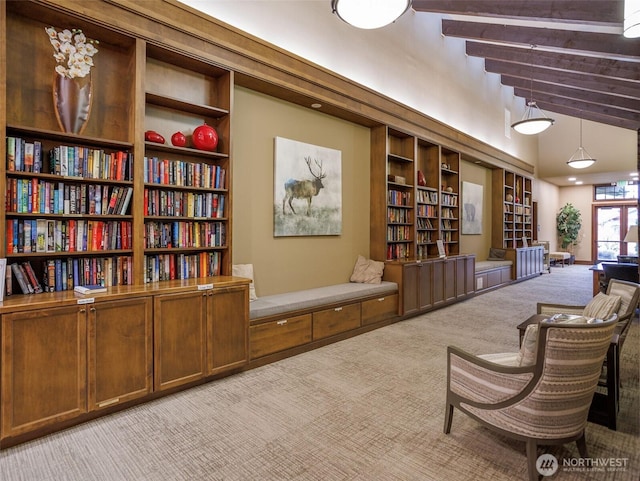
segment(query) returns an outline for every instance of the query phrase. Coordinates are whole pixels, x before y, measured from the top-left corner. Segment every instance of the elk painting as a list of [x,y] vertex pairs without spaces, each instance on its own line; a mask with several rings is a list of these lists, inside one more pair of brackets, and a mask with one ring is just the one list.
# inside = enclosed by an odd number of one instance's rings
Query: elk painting
[[322,180],[327,176],[323,172],[322,168],[323,162],[313,159],[318,169],[318,174],[315,173],[311,165],[311,158],[306,156],[305,161],[313,178],[310,180],[301,180],[289,179],[284,183],[285,195],[282,205],[282,212],[286,215],[286,204],[287,202],[292,213],[296,213],[292,203],[293,199],[305,199],[307,204],[306,215],[310,215],[311,208],[311,204],[313,197],[318,195],[320,191],[324,186]]
[[463,197],[461,217],[462,221],[462,234],[482,234],[483,195],[483,186],[469,182],[463,181],[462,184]]
[[282,138],[275,137],[274,192],[274,236],[341,235],[341,204],[342,200],[341,183],[341,151]]

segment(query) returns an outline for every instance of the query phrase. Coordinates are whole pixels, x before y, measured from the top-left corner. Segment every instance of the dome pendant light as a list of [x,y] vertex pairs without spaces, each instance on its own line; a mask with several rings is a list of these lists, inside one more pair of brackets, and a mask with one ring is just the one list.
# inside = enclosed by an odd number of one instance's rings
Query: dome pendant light
[[582,118],[580,118],[580,143],[578,148],[571,157],[567,163],[570,167],[578,169],[583,169],[589,167],[595,163],[596,159],[592,158],[587,151],[583,148],[582,143]]
[[640,0],[625,0],[624,9],[624,14],[623,35],[627,38],[640,38]]
[[[537,105],[533,98],[533,61],[531,57],[530,99],[528,102],[522,120],[516,122],[511,125],[513,129],[522,134],[529,135],[534,135],[543,132],[556,121],[553,119],[548,117]],[[532,56],[535,45],[531,45],[530,56]]]
[[341,19],[352,26],[363,29],[374,29],[382,27],[394,22],[410,8],[412,0],[332,0],[331,4],[333,12]]

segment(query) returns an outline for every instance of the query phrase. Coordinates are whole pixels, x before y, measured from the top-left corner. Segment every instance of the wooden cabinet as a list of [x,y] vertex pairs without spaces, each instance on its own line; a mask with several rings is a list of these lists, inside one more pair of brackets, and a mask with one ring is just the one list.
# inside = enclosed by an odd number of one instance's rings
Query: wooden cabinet
[[386,262],[384,273],[384,280],[395,282],[399,285],[400,313],[404,316],[410,316],[460,300],[474,294],[475,255],[461,255],[444,258],[439,258],[404,262],[398,261]]
[[161,295],[154,298],[154,382],[155,390],[164,390],[195,381],[204,377],[206,370],[206,291],[194,291],[182,293]]
[[312,314],[306,314],[302,315],[279,319],[250,327],[250,351],[251,359],[256,359],[263,356],[291,348],[309,343],[312,339]]
[[248,322],[249,318],[248,307],[248,289],[246,286],[219,288],[208,291],[207,302],[207,374],[213,374],[242,366],[248,361]]
[[151,344],[151,298],[144,297],[6,314],[2,318],[2,438],[16,436],[78,417],[84,413],[145,396],[152,391],[151,374],[152,349]]
[[342,306],[317,311],[312,314],[313,330],[313,340],[321,339],[361,327],[361,307],[360,303],[355,303]]
[[88,313],[88,402],[89,410],[96,410],[134,399],[141,398],[153,391],[153,347],[152,302],[151,297],[136,298],[91,304],[85,307]]
[[524,247],[513,249],[508,249],[505,257],[513,262],[513,272],[514,280],[522,280],[539,275],[545,270],[544,257],[544,246],[532,246],[530,247]]
[[533,241],[534,228],[533,223],[532,195],[533,183],[532,179],[503,169],[494,169],[492,175],[492,189],[493,193],[492,210],[494,214],[492,220],[492,247],[509,248],[516,248],[525,246],[525,237],[527,245],[531,245]]
[[391,318],[397,315],[398,311],[398,294],[393,294],[361,302],[361,325],[363,326],[377,323],[377,322]]
[[71,306],[38,311],[19,312],[2,316],[2,396],[1,400],[2,414],[2,437],[15,436],[76,417],[87,411],[87,322],[85,306]]

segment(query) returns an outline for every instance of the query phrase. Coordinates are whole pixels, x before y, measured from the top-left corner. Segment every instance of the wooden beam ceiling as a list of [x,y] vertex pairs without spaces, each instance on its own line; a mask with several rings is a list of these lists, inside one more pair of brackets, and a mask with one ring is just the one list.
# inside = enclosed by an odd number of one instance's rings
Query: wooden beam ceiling
[[514,87],[514,95],[523,97],[523,102],[533,99],[545,110],[635,130],[640,129],[640,39],[626,39],[622,35],[623,0],[527,0],[477,0],[472,2],[436,0],[414,0],[413,7],[417,12],[430,12],[448,15],[442,22],[442,35],[466,39],[467,55],[485,58],[485,71],[499,74],[504,85]]

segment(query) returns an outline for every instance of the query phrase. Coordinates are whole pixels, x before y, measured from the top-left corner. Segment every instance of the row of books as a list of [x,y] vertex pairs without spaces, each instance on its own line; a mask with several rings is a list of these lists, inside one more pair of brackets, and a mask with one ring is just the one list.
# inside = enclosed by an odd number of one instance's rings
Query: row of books
[[44,155],[42,142],[38,141],[31,142],[19,137],[7,136],[7,171],[45,173],[65,176],[71,176],[112,180],[132,180],[133,153],[123,151],[107,152],[101,149],[97,149],[80,146],[68,146],[64,145],[56,146],[48,152],[48,156]]
[[457,219],[455,210],[453,208],[447,207],[443,207],[441,211],[441,218]]
[[420,229],[425,229],[430,230],[428,229],[433,229],[433,226],[430,219],[426,218],[418,218],[417,221],[417,228]]
[[411,223],[411,212],[405,209],[401,209],[389,207],[387,210],[387,219],[389,223]]
[[422,204],[417,206],[417,214],[418,216],[427,217],[437,217],[437,206],[435,205],[426,205]]
[[411,232],[412,230],[411,226],[389,226],[387,229],[387,241],[407,241],[411,240],[412,234]]
[[224,213],[225,195],[211,192],[202,193],[178,191],[169,191],[145,188],[144,193],[144,215],[159,216],[205,217],[208,218],[220,218],[224,217]]
[[409,258],[411,250],[408,244],[392,244],[387,246],[387,259],[391,260],[392,259],[398,259]]
[[417,202],[421,203],[434,204],[438,204],[438,193],[433,191],[418,190],[416,194]]
[[63,220],[41,219],[8,219],[6,225],[7,253],[86,252],[108,250],[124,250],[132,248],[132,223],[128,221],[107,221],[76,219]]
[[403,191],[389,190],[388,195],[388,204],[394,205],[411,206],[412,204],[411,197],[411,193]]
[[441,197],[441,201],[442,205],[451,206],[457,206],[458,204],[458,196],[453,194],[447,193],[442,193]]
[[6,204],[8,212],[17,213],[68,214],[109,215],[125,215],[128,211],[133,192],[133,188],[129,186],[113,186],[97,184],[77,184],[65,182],[52,182],[36,178],[28,179],[22,179],[10,178],[7,183],[7,193]]
[[182,221],[178,222],[145,222],[145,235],[144,242],[145,248],[162,248],[221,247],[226,244],[226,225],[221,222],[195,222]]
[[144,182],[165,185],[197,187],[211,189],[225,189],[226,171],[227,170],[218,165],[214,165],[202,162],[191,162],[180,160],[159,159],[158,157],[144,157]]
[[73,290],[79,286],[102,286],[107,287],[132,284],[132,256],[115,256],[113,257],[52,259],[46,260],[35,266],[29,261],[11,264],[6,273],[5,291],[6,295],[11,295],[15,292],[25,294],[36,294],[44,292],[51,292]]
[[177,279],[184,279],[215,276],[220,275],[221,264],[220,266],[221,255],[220,252],[204,252],[197,254],[169,254],[149,255],[144,257],[145,275],[144,283],[149,283]]
[[422,232],[418,232],[417,237],[416,239],[419,244],[430,244],[435,242],[434,240],[435,234],[434,232],[428,231],[420,231]]

